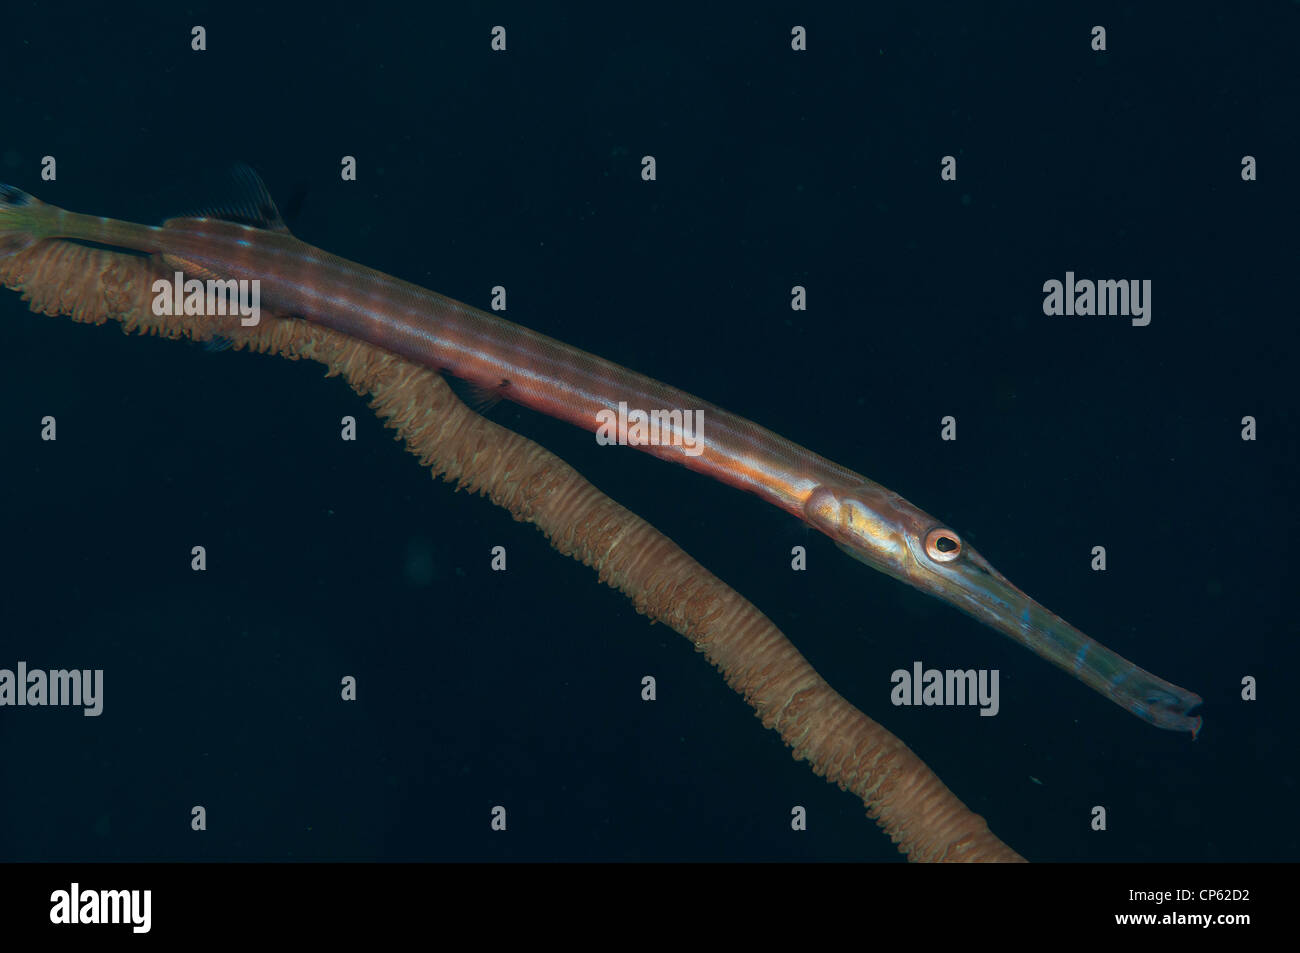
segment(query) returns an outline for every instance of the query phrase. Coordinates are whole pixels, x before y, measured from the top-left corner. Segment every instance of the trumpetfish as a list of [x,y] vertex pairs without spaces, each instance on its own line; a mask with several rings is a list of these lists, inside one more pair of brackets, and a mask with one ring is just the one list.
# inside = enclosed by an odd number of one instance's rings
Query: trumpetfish
[[[618,440],[760,497],[818,529],[853,558],[952,605],[1016,641],[1142,719],[1161,728],[1199,733],[1202,719],[1189,713],[1203,701],[1198,695],[1155,676],[1080,632],[1018,589],[951,528],[884,487],[758,425],[657,380],[504,319],[307,244],[288,232],[260,178],[243,168],[245,199],[222,212],[171,218],[158,227],[71,212],[47,204],[12,186],[0,185],[0,256],[13,254],[46,238],[92,242],[154,256],[188,276],[217,281],[257,281],[265,307],[326,326],[525,406],[595,432],[614,424]],[[648,418],[660,425],[662,438],[648,443],[628,437]]]

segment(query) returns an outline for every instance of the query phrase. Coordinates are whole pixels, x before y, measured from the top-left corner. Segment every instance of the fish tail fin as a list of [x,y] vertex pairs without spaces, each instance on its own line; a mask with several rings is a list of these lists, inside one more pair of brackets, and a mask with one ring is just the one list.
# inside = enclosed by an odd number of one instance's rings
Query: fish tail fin
[[0,183],[0,259],[20,252],[46,237],[39,228],[39,211],[45,204],[27,193],[12,186]]

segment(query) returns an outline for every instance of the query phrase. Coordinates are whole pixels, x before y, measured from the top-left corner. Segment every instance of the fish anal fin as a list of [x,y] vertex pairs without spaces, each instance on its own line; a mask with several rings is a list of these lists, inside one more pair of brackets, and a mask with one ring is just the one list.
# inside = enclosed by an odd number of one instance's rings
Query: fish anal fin
[[164,254],[160,257],[164,263],[171,268],[182,271],[187,277],[205,280],[211,279],[220,280],[222,276],[214,272],[209,268],[176,255]]

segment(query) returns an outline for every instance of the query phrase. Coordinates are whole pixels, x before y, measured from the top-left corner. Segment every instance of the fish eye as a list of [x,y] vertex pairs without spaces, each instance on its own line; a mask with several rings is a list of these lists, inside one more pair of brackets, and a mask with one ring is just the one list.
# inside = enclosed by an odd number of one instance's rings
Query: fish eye
[[925,540],[925,551],[928,557],[937,563],[950,562],[961,556],[962,544],[960,537],[950,529],[944,528],[935,528],[928,533]]

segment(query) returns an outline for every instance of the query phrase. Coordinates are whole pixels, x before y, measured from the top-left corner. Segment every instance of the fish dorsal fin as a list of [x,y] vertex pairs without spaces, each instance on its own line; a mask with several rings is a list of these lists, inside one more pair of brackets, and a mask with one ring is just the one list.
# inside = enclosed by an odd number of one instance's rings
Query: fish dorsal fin
[[285,233],[289,232],[268,190],[258,174],[248,164],[236,163],[227,168],[211,182],[212,199],[197,207],[187,209],[164,222],[164,228],[173,221],[201,218],[217,219],[256,228]]

